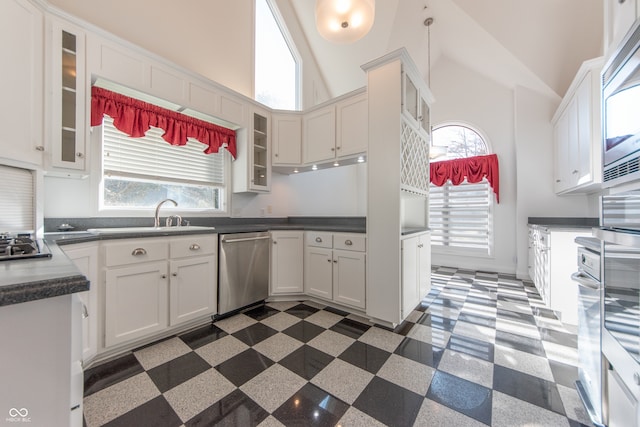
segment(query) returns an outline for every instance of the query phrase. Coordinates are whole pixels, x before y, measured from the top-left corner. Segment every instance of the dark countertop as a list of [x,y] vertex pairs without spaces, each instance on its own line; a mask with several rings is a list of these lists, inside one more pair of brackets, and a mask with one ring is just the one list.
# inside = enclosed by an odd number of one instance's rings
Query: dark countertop
[[528,217],[528,224],[530,227],[554,231],[561,231],[566,230],[568,231],[580,229],[590,229],[599,225],[599,218],[579,217]]
[[[87,232],[85,228],[116,227],[123,227],[130,224],[119,222],[100,222],[83,219],[84,231],[81,226],[74,229],[81,231],[49,232],[45,233],[45,239],[52,253],[51,258],[24,259],[0,262],[0,306],[15,304],[89,290],[89,281],[75,266],[59,247],[63,245],[106,240],[212,233],[224,234],[229,233],[280,230],[309,230],[358,233],[366,233],[366,222],[365,218],[319,217],[299,217],[297,218],[273,219],[265,220],[260,218],[246,219],[232,219],[228,218],[218,219],[215,224],[201,222],[192,225],[212,226],[216,229],[204,230],[184,230],[168,232],[127,232],[94,234]],[[56,219],[49,220],[45,219],[45,230],[52,231],[56,229],[52,224],[61,224],[60,220]],[[135,223],[131,226],[145,226],[146,223],[139,224]],[[73,224],[68,220],[63,221],[67,224]]]

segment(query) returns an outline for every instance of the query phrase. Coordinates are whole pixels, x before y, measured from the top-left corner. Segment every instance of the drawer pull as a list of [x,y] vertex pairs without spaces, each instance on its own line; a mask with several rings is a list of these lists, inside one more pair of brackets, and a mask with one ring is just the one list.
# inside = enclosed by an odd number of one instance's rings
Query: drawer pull
[[320,243],[322,242],[322,238],[318,237],[316,237],[315,240],[315,242]]
[[345,240],[345,245],[349,246],[353,245],[353,242],[352,241],[348,239],[349,240]]
[[327,259],[327,260],[330,264],[332,261],[331,259]]
[[173,272],[172,275],[173,277],[177,277],[177,272]]
[[161,277],[162,279],[166,279],[167,277],[167,275],[166,274],[162,274]]
[[196,243],[192,244],[189,248],[190,250],[195,251],[199,250],[202,248],[197,244]]
[[338,263],[338,261],[337,260],[333,260],[333,263]]
[[133,256],[139,256],[146,255],[147,253],[147,251],[143,248],[137,248],[133,250],[132,253]]

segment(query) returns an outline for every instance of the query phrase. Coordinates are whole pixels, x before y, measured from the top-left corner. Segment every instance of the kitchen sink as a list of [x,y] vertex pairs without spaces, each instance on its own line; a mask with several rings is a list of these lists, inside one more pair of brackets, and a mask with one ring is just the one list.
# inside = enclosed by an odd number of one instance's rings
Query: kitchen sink
[[198,231],[205,232],[215,230],[215,227],[199,226],[169,226],[159,227],[147,226],[145,227],[120,227],[98,228],[93,228],[87,229],[87,232],[98,235],[106,234],[145,233],[156,234]]

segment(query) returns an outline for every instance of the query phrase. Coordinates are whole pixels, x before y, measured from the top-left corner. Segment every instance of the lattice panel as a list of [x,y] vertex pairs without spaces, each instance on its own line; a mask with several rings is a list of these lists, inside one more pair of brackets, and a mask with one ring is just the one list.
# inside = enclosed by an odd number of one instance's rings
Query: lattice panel
[[401,147],[401,185],[403,190],[411,191],[421,194],[428,194],[429,188],[429,150],[428,141],[425,136],[417,131],[403,119],[402,124]]

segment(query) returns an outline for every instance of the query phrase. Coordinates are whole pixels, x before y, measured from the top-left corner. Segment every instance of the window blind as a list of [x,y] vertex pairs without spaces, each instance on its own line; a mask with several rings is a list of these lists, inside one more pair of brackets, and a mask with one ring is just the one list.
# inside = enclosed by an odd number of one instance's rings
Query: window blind
[[492,193],[488,182],[485,178],[481,183],[453,185],[449,182],[440,187],[431,185],[429,196],[430,227],[432,231],[432,245],[438,246],[467,249],[481,252],[490,255],[492,246]]
[[3,201],[2,215],[0,213],[0,231],[31,231],[35,229],[35,190],[34,175],[32,171],[24,169],[2,165],[0,168],[0,174],[2,178],[0,181],[0,196]]
[[103,159],[104,175],[109,176],[177,182],[200,185],[223,186],[225,181],[224,160],[225,150],[212,154],[204,154],[205,145],[197,141],[189,140],[185,146],[173,146],[162,139],[163,130],[156,128],[151,128],[142,138],[131,138],[114,127],[112,119],[105,115],[103,123]]

